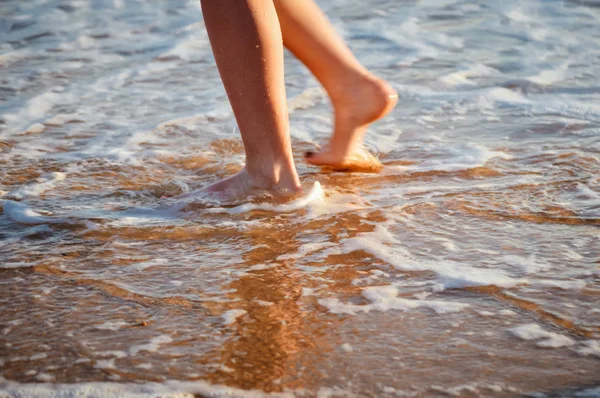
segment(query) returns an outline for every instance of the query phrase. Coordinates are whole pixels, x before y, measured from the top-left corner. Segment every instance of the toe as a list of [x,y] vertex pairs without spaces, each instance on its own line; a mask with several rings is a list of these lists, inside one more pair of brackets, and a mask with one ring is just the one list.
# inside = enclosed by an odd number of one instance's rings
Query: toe
[[304,156],[307,163],[317,166],[330,166],[339,163],[327,152],[314,152],[310,151],[306,152]]
[[360,150],[346,157],[341,158],[330,152],[309,152],[305,153],[305,159],[307,163],[317,166],[326,167],[337,171],[360,172],[367,172],[376,173],[380,172],[383,167],[377,158],[368,152],[366,151]]

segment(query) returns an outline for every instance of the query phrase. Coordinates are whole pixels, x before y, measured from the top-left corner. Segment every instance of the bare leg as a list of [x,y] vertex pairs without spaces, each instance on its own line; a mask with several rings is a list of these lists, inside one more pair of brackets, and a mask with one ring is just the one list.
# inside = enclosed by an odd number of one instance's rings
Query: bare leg
[[229,196],[246,196],[256,189],[284,194],[300,191],[300,184],[292,156],[284,80],[282,38],[277,15],[272,0],[201,0],[204,18],[217,66],[240,130],[246,154],[246,167],[235,176],[217,183],[203,190],[210,192],[225,192]]
[[322,152],[306,154],[306,159],[310,164],[328,166],[340,169],[372,169],[376,171],[380,166],[379,162],[373,157],[359,150],[366,129],[370,123],[384,116],[393,109],[397,101],[397,94],[387,83],[375,77],[360,64],[313,0],[274,0],[282,31],[285,46],[305,64],[322,84],[330,97],[335,112],[334,131],[327,149]]

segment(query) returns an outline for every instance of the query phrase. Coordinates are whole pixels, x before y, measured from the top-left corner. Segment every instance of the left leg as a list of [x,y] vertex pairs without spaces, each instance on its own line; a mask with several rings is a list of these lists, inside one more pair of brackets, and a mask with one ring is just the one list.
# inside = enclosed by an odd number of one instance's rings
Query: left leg
[[397,101],[397,94],[386,82],[376,77],[365,68],[355,57],[315,2],[311,0],[274,0],[283,36],[284,45],[306,65],[325,88],[331,100],[334,110],[334,130],[327,149],[322,152],[306,154],[306,161],[315,165],[329,166],[339,169],[365,169],[375,171],[381,166],[377,160],[359,148],[368,125],[384,116],[392,110]]

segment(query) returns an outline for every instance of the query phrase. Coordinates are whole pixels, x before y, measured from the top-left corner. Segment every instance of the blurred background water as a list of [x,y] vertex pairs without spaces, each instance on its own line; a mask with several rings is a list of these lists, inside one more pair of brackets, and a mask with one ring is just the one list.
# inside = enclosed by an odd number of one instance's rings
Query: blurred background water
[[[181,208],[171,196],[201,187],[238,171],[243,165],[243,149],[214,63],[197,1],[8,0],[0,2],[0,185],[3,209],[0,226],[0,396],[173,395],[183,391],[204,396],[260,396],[271,393],[295,396],[514,396],[533,393],[575,394],[572,389],[600,385],[600,4],[594,1],[324,0],[319,3],[363,63],[398,89],[400,102],[392,114],[372,127],[365,144],[386,165],[381,175],[323,173],[302,163],[301,154],[326,140],[332,128],[328,99],[309,72],[288,53],[285,62],[293,145],[306,195],[287,206],[267,200],[250,203],[197,203]],[[579,393],[598,397],[599,389]]]

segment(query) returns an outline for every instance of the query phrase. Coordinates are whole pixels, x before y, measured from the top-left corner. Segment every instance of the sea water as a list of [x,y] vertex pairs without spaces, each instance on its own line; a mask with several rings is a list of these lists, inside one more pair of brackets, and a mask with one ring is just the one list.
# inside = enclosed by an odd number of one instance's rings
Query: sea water
[[439,396],[513,396],[536,393],[600,395],[600,348],[600,3],[590,0],[465,1],[324,0],[319,3],[360,60],[400,92],[397,109],[370,128],[364,145],[386,165],[380,174],[325,173],[302,162],[302,153],[326,142],[332,128],[329,99],[309,72],[288,53],[285,62],[292,142],[305,193],[286,204],[265,197],[231,203],[172,199],[240,171],[244,164],[243,147],[213,60],[198,1],[13,0],[0,3],[0,208],[0,396],[320,396],[424,397]]

